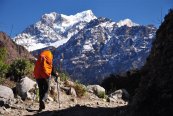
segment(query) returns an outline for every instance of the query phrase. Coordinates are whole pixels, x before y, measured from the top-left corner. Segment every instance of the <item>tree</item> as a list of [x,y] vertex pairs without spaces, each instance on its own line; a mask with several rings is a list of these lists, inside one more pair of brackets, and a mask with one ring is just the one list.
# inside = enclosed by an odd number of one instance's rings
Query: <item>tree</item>
[[14,81],[19,81],[23,76],[31,74],[33,72],[34,66],[29,60],[23,59],[17,59],[19,60],[15,60],[10,66],[9,70],[9,74],[14,77]]

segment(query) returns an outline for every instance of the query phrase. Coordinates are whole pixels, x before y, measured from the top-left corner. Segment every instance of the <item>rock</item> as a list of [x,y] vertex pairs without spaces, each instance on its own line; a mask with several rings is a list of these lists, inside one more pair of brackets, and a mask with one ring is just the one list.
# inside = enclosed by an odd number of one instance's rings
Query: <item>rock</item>
[[14,95],[12,89],[8,87],[0,85],[0,97],[2,98],[9,99],[13,99],[14,97]]
[[49,95],[47,99],[52,102],[53,101],[55,100],[51,97]]
[[116,99],[111,98],[113,97],[108,97],[107,101],[110,102],[116,102]]
[[6,114],[5,113],[6,108],[4,107],[0,107],[0,114],[2,115]]
[[27,92],[27,99],[30,100],[35,100],[36,98],[36,94],[35,93]]
[[9,108],[14,105],[17,101],[16,99],[10,99],[0,98],[0,106],[5,106],[3,107]]
[[72,98],[71,101],[73,101],[76,105],[77,103],[77,99],[76,98]]
[[25,98],[31,99],[29,95],[28,97],[29,93],[26,92],[32,92],[29,90],[35,90],[36,82],[35,82],[29,78],[27,77],[24,78],[22,78],[19,83],[16,84],[16,88],[17,94],[23,99],[27,99]]
[[88,85],[87,87],[87,91],[90,92],[95,93],[99,98],[101,93],[102,94],[105,95],[105,89],[102,87],[98,85]]
[[50,89],[49,87],[50,91],[50,94],[55,97],[56,97],[57,93],[58,93],[57,90],[57,84],[53,78],[51,78],[50,81]]
[[69,92],[70,88],[71,87],[61,87],[62,91],[63,89],[67,94]]
[[108,100],[104,99],[102,100],[105,102]]
[[109,101],[114,101],[121,100],[121,99],[125,100],[129,99],[129,95],[127,91],[124,89],[119,89],[121,90],[117,90],[109,95],[108,98],[109,96]]
[[71,87],[69,91],[69,95],[72,95],[73,97],[77,97],[77,95],[75,89]]
[[66,80],[64,84],[65,84],[66,87],[74,87],[75,86],[74,82],[70,81],[71,80]]
[[10,107],[11,105],[15,103],[14,95],[12,89],[5,86],[0,85],[0,106]]

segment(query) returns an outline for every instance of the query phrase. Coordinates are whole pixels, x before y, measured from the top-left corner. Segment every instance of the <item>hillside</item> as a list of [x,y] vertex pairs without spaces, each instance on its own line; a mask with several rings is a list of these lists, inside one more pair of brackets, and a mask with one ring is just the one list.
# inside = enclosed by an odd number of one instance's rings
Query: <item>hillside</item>
[[5,47],[7,51],[7,54],[6,63],[10,63],[16,59],[21,58],[29,59],[33,59],[33,57],[23,46],[19,45],[18,45],[14,42],[12,41],[10,37],[3,32],[0,32],[0,47]]

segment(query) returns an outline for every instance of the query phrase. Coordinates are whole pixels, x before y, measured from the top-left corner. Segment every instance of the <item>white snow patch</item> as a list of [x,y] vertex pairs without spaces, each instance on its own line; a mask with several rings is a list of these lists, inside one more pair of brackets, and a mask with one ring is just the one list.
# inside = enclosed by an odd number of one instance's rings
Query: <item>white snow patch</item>
[[139,26],[140,25],[133,22],[129,19],[123,19],[125,20],[121,20],[117,23],[118,27],[125,26],[125,25],[129,27],[135,26]]

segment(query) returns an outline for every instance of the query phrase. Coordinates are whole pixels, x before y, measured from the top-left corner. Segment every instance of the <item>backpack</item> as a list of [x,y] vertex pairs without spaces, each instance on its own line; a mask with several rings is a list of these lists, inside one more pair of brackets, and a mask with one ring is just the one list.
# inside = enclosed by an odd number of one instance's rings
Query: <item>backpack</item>
[[34,71],[34,75],[36,79],[43,78],[49,78],[51,74],[52,70],[52,64],[53,56],[51,52],[52,51],[46,50],[42,52],[41,53],[38,58],[35,64]]

